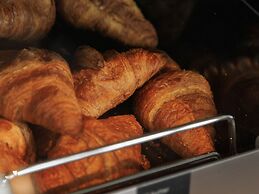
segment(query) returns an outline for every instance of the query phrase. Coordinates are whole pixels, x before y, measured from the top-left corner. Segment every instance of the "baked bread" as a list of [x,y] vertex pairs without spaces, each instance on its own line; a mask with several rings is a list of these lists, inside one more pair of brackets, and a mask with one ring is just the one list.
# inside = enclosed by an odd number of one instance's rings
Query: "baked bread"
[[[214,105],[212,93],[209,85],[205,78],[198,74],[190,71],[171,71],[160,75],[154,79],[149,81],[144,87],[140,89],[135,99],[134,111],[141,124],[146,128],[152,131],[160,130],[170,128],[200,119],[216,115],[216,110]],[[178,154],[185,158],[192,157],[214,151],[214,147],[212,138],[213,130],[212,128],[203,127],[179,133],[162,139],[162,141]]]
[[35,142],[36,150],[36,156],[37,160],[45,160],[47,157],[48,152],[54,147],[57,141],[61,134],[53,132],[53,131],[47,129],[40,126],[30,125],[30,127],[32,131]]
[[[34,177],[39,190],[40,192],[55,193],[68,193],[83,188],[103,183],[117,178],[135,173],[144,168],[148,168],[148,162],[141,154],[141,145],[136,145],[136,146],[125,148],[115,151],[95,156],[70,163],[52,168],[36,173]],[[82,151],[99,147],[125,140],[131,138],[139,136],[142,134],[142,128],[135,119],[135,117],[130,115],[123,116],[116,116],[101,120],[98,120],[90,118],[86,118],[84,122],[84,129],[81,134],[79,139],[66,135],[61,136],[56,145],[48,154],[49,159],[57,158]]]
[[42,38],[49,32],[55,21],[56,12],[54,0],[18,0],[20,1],[14,0],[1,0],[0,3],[0,38],[11,40],[26,41],[31,41],[38,40]]
[[62,16],[70,23],[77,28],[88,29],[101,32],[104,35],[118,40],[127,45],[138,47],[156,47],[158,43],[158,40],[156,32],[154,28],[150,22],[146,20],[134,1],[135,0],[107,0],[103,1],[97,0],[59,0],[55,2],[57,2],[58,8]]
[[13,123],[7,120],[0,118],[0,151],[1,155],[0,160],[0,173],[8,173],[14,170],[17,170],[26,166],[34,162],[35,160],[35,149],[34,142],[31,131],[30,130],[27,126],[26,124],[20,123]]
[[[137,88],[141,87],[143,84],[164,67],[172,69],[179,69],[178,65],[167,56],[166,54],[159,51],[155,52],[142,49],[134,49],[120,54],[114,51],[106,52],[103,57],[100,53],[98,54],[88,47],[82,47],[76,52],[77,60],[76,58],[77,65],[84,66],[80,71],[73,73],[76,94],[81,108],[84,115],[94,117],[98,117],[107,111],[121,103],[131,96]],[[96,59],[100,59],[97,62]],[[95,54],[88,54],[93,53]]]
[[18,52],[14,56],[12,60],[9,60],[0,67],[0,115],[12,121],[24,121],[39,125],[51,130],[61,133],[65,133],[74,134],[80,131],[82,126],[82,114],[75,95],[72,76],[69,68],[66,62],[59,55],[49,51],[30,48],[32,49],[24,49]]

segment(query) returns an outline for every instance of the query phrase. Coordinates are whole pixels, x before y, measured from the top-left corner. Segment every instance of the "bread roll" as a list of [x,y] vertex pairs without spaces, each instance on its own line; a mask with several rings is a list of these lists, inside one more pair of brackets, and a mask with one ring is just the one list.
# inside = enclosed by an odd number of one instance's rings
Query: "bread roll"
[[31,41],[38,40],[42,38],[49,32],[55,21],[56,12],[54,0],[1,0],[0,3],[0,38],[11,40],[26,41]]
[[[83,188],[103,183],[117,178],[135,173],[144,168],[147,168],[149,164],[147,160],[141,155],[141,145],[124,148],[119,150],[91,157],[74,162],[48,169],[35,174],[35,180],[40,192],[55,193],[68,193]],[[135,119],[134,116],[128,115],[123,116],[116,116],[101,120],[86,118],[84,122],[84,129],[78,140],[70,136],[66,135],[61,136],[55,147],[49,152],[49,159],[57,158],[71,154],[107,145],[139,136],[143,133],[141,127]]]
[[82,124],[82,117],[80,108],[75,95],[73,81],[71,73],[67,63],[56,53],[44,50],[30,48],[21,50],[14,56],[12,60],[9,60],[0,67],[0,115],[12,121],[24,121],[39,125],[56,132],[62,133],[75,134],[81,130]]
[[[95,52],[87,47],[79,49],[76,54],[78,65],[85,67],[73,74],[76,94],[81,108],[84,115],[94,117],[98,117],[107,111],[121,103],[130,97],[134,93],[136,89],[140,87],[153,76],[163,68],[171,69],[179,69],[178,65],[173,61],[164,53],[160,51],[155,52],[142,49],[133,49],[123,53],[110,52],[105,54],[102,59],[100,53],[98,58],[99,62],[95,62],[96,57],[91,61],[91,56],[96,56],[96,52]],[[94,52],[94,55],[88,54],[93,52]]]
[[13,123],[7,120],[0,118],[0,155],[1,153],[0,162],[0,173],[8,173],[14,170],[17,170],[26,166],[34,162],[35,160],[35,147],[34,142],[31,131],[30,130],[25,124],[21,123]]
[[104,35],[118,40],[127,45],[138,47],[150,47],[152,48],[157,46],[158,40],[156,32],[154,28],[150,22],[146,20],[134,1],[135,0],[107,0],[103,1],[97,0],[58,0],[57,2],[59,10],[62,16],[70,23],[77,28],[88,29],[101,32]]
[[[160,75],[154,79],[149,81],[143,88],[141,88],[135,100],[134,112],[142,125],[149,130],[154,131],[165,129],[192,122],[198,119],[203,119],[215,115],[216,111],[211,90],[207,81],[199,74],[189,71],[172,71]],[[178,154],[185,158],[196,156],[214,151],[213,139],[212,138],[214,132],[212,128],[208,127],[202,127],[194,129],[163,138],[162,141]]]

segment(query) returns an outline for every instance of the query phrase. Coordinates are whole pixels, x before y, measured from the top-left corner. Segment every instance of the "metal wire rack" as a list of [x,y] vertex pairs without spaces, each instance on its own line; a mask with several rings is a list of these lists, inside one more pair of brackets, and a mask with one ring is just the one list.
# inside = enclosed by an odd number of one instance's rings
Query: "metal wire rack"
[[[234,155],[237,153],[236,146],[236,131],[234,118],[230,115],[223,115],[200,120],[182,125],[177,127],[155,132],[145,134],[139,137],[113,144],[86,151],[60,158],[36,164],[20,170],[14,171],[10,174],[6,175],[1,178],[1,182],[2,186],[0,188],[3,188],[3,186],[9,187],[8,181],[16,177],[22,176],[40,171],[46,169],[60,165],[79,160],[89,157],[113,151],[134,145],[143,143],[181,132],[208,125],[214,124],[220,122],[227,121],[228,125],[229,145],[229,150],[232,155]],[[218,159],[220,155],[216,152],[211,153],[189,159],[182,160],[170,164],[155,168],[126,177],[117,180],[84,190],[83,189],[83,193],[90,192],[99,189],[101,189],[132,180],[150,175],[164,170],[183,166],[190,165],[213,159]]]

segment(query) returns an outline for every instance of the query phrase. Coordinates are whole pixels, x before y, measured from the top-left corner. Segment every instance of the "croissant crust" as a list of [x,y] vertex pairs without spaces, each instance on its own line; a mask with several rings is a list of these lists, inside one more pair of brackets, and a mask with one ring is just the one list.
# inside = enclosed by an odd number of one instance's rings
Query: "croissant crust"
[[63,133],[69,133],[73,134],[81,130],[82,124],[81,112],[75,95],[72,76],[69,68],[66,62],[58,55],[50,51],[35,49],[25,49],[17,53],[13,60],[7,62],[2,65],[0,71],[0,114],[6,118],[12,120],[25,121],[42,126],[51,130]]
[[[73,74],[76,94],[83,112],[87,116],[98,117],[107,111],[121,103],[133,94],[136,89],[140,87],[155,74],[164,67],[172,69],[179,69],[178,65],[168,57],[165,53],[159,52],[153,52],[142,49],[134,49],[120,54],[112,52],[107,57],[107,53],[106,53],[104,62],[97,64],[94,68],[94,64],[85,64],[86,67],[79,71]],[[85,52],[85,50],[83,49],[78,52]],[[85,57],[78,53],[77,56]],[[81,62],[86,60],[80,59]]]
[[[150,81],[142,88],[140,90],[135,100],[135,113],[144,127],[153,131],[169,128],[215,115],[216,111],[213,100],[212,94],[208,82],[200,75],[190,71],[177,71],[173,72],[169,72],[162,74]],[[213,129],[209,127],[201,127],[192,130],[176,134],[162,139],[162,141],[172,148],[176,152],[183,157],[190,157],[214,151],[214,147],[212,139]]]
[[107,36],[118,40],[125,44],[137,47],[156,47],[158,41],[156,32],[154,28],[150,22],[146,20],[139,9],[136,4],[133,0],[107,0],[103,1],[97,0],[58,0],[58,7],[60,12],[64,17],[68,21],[75,26],[79,28],[95,30],[98,31]]
[[49,31],[53,25],[55,21],[56,12],[54,0],[1,0],[0,3],[0,38],[11,39],[9,40],[27,41],[31,41],[40,39],[44,37]]
[[17,170],[30,164],[34,162],[35,160],[35,147],[34,142],[31,131],[30,130],[25,124],[21,123],[13,123],[9,121],[4,119],[0,119],[0,151],[1,155],[0,160],[0,173],[8,173],[14,170]]
[[[35,174],[35,179],[40,191],[51,193],[67,193],[81,188],[88,187],[137,172],[143,168],[146,168],[148,163],[141,154],[141,145],[136,145],[136,146],[125,148],[115,151],[81,160],[64,165],[58,166]],[[102,146],[135,137],[142,134],[142,129],[133,116],[124,115],[126,116],[117,116],[102,120],[97,120],[89,118],[85,119],[84,124],[84,129],[79,139],[72,138],[71,136],[65,135],[61,137],[56,145],[49,153],[49,158],[56,158],[70,154]]]

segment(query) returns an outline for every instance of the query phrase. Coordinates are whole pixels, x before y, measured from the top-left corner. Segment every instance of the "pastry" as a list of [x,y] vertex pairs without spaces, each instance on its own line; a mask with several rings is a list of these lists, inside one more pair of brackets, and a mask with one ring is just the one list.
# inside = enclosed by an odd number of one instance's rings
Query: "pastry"
[[[148,162],[141,154],[141,145],[137,145],[135,146],[129,147],[84,159],[38,172],[34,176],[36,184],[40,192],[55,193],[68,193],[83,188],[103,183],[120,177],[129,175],[137,172],[144,168],[148,168]],[[141,127],[132,115],[126,115],[124,116],[119,116],[109,117],[108,119],[98,120],[91,118],[85,118],[84,123],[84,129],[79,138],[74,138],[68,135],[61,136],[56,145],[48,154],[50,160],[71,154],[107,145],[139,136],[143,133]]]
[[158,43],[158,39],[154,28],[150,22],[146,20],[134,1],[135,0],[76,0],[78,1],[70,0],[58,0],[57,2],[59,11],[64,18],[70,23],[74,26],[78,28],[87,29],[100,32],[104,35],[111,38],[116,39],[125,44],[136,47],[156,47]]
[[20,1],[14,0],[1,0],[0,3],[0,38],[19,41],[31,41],[38,40],[42,38],[49,32],[55,21],[56,12],[54,0],[18,0]]
[[[137,88],[141,87],[143,84],[163,68],[172,69],[179,69],[178,65],[168,57],[165,53],[158,51],[150,51],[142,49],[134,49],[121,53],[117,53],[114,51],[106,52],[103,57],[99,52],[98,57],[91,59],[91,55],[96,57],[97,53],[87,47],[83,48],[81,47],[76,53],[75,55],[80,66],[85,66],[82,69],[73,73],[76,95],[84,115],[94,117],[98,117],[107,111],[121,103],[131,96]],[[88,54],[90,52],[94,52],[94,55]],[[99,59],[98,62],[94,59]]]
[[51,130],[61,133],[75,134],[81,130],[82,124],[82,114],[75,95],[72,76],[69,68],[66,62],[56,53],[45,50],[36,49],[30,48],[32,49],[24,49],[18,52],[12,59],[1,65],[0,70],[0,115],[12,121],[24,121],[39,125]]
[[7,120],[1,118],[0,121],[0,151],[1,155],[0,160],[0,173],[8,173],[14,170],[17,170],[27,166],[35,161],[35,147],[34,142],[31,131],[30,130],[27,126],[26,124],[20,123],[13,123]]
[[[134,111],[141,124],[146,128],[152,131],[161,130],[174,127],[194,121],[198,119],[203,119],[207,117],[214,116],[216,112],[210,87],[207,81],[200,75],[194,72],[188,71],[170,71],[160,75],[154,79],[149,81],[144,87],[140,89],[135,99]],[[166,144],[180,156],[186,158],[196,156],[214,151],[213,141],[212,137],[214,133],[213,129],[208,127],[202,127],[187,131],[163,138],[162,141]]]

